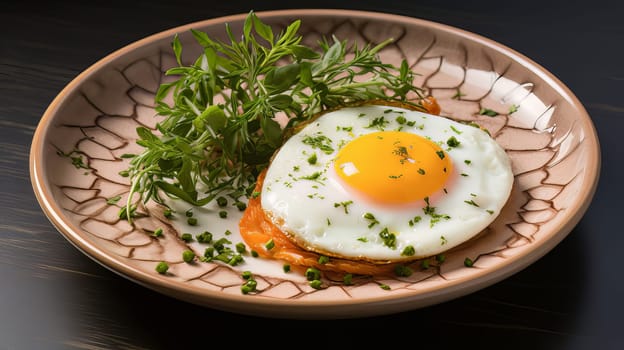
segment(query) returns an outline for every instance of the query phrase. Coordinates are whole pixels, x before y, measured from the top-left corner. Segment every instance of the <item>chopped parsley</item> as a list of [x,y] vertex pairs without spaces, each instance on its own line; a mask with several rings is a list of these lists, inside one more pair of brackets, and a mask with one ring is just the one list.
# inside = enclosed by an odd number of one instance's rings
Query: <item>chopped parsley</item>
[[330,154],[334,152],[332,145],[331,147],[332,140],[324,135],[319,135],[315,136],[305,136],[302,141],[303,143],[311,146],[316,149],[317,148],[326,154]]
[[351,200],[342,202],[336,203],[334,203],[334,208],[343,207],[344,209],[345,214],[348,214],[348,206],[352,204],[354,202]]
[[408,277],[412,275],[413,274],[413,270],[410,267],[402,265],[396,265],[394,269],[394,272],[396,276],[403,277]]
[[470,199],[472,200],[465,200],[464,202],[470,205],[477,207],[479,207],[479,205],[478,204],[473,201],[475,200]]
[[403,256],[413,256],[415,253],[415,248],[411,245],[407,245],[403,250],[401,254]]
[[384,116],[379,116],[381,117],[374,118],[371,122],[366,128],[376,128],[380,130],[384,130],[385,126],[389,123],[387,122],[389,121],[385,120]]
[[389,228],[385,228],[379,233],[379,237],[383,240],[384,245],[392,249],[396,249],[396,235],[392,233],[387,229]]
[[372,228],[374,225],[379,224],[379,222],[372,213],[365,213],[363,217],[369,221],[369,223],[368,228]]
[[455,136],[451,136],[446,142],[446,144],[450,147],[455,148],[453,147],[458,147],[460,145],[460,141],[456,139],[456,137]]

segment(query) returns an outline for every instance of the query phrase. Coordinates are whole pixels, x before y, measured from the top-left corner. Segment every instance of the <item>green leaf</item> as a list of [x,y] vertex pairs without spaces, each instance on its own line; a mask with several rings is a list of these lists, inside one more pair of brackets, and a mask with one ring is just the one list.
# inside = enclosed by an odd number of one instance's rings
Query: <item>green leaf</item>
[[300,45],[296,45],[291,48],[291,50],[293,54],[297,60],[311,59],[315,59],[321,56],[320,55],[319,53],[306,46]]
[[312,75],[312,71],[311,66],[313,65],[309,62],[303,62],[299,64],[300,68],[300,70],[299,81],[305,85],[305,86],[310,87],[314,85],[314,83]]
[[227,120],[227,118],[223,110],[217,105],[213,105],[208,107],[194,120],[194,124],[196,128],[203,132],[205,126],[209,126],[213,131],[217,133],[221,131],[225,127]]
[[253,22],[252,21],[253,15],[253,11],[251,11],[246,17],[244,22],[243,31],[244,37],[248,42],[250,39],[250,35],[252,27]]
[[278,45],[282,45],[290,43],[296,43],[300,41],[301,37],[297,36],[297,32],[299,29],[301,22],[300,20],[295,20],[287,27],[285,32],[280,37],[277,42]]
[[274,37],[273,32],[271,27],[263,23],[256,15],[252,13],[251,15],[255,30],[259,35],[270,43],[273,44],[273,39]]
[[171,159],[161,158],[157,161],[160,169],[165,172],[168,173],[180,168],[180,167],[182,163],[180,159],[180,158]]
[[279,110],[283,110],[289,107],[293,101],[292,97],[288,95],[280,94],[281,95],[276,95],[269,98],[269,102],[272,107]]
[[191,175],[192,167],[191,161],[188,159],[183,159],[182,166],[177,174],[177,178],[179,183],[184,191],[190,194],[194,194],[194,198],[196,198],[196,193],[195,184],[193,180]]
[[261,127],[265,138],[268,143],[272,146],[277,147],[281,142],[282,135],[282,131],[280,125],[276,121],[271,118],[267,117],[263,117],[261,120]]
[[136,131],[138,135],[142,140],[151,141],[157,141],[158,139],[151,131],[151,130],[145,127],[137,127]]
[[154,185],[166,192],[183,200],[193,205],[198,206],[202,206],[206,205],[209,201],[213,199],[213,197],[207,197],[199,200],[188,193],[184,191],[180,188],[170,183],[160,180],[154,181]]
[[182,47],[178,34],[175,34],[171,45],[175,55],[177,63],[182,66],[181,57],[182,51]]
[[211,40],[207,33],[193,29],[190,30],[196,40],[200,45],[204,47],[215,46],[215,41]]
[[324,68],[329,67],[339,60],[339,59],[342,55],[343,49],[343,45],[338,41],[336,41],[328,50],[323,56],[322,59],[322,65]]
[[176,84],[176,82],[173,82],[169,83],[164,83],[160,85],[155,97],[155,101],[158,102],[163,100],[167,95],[173,86],[174,87]]
[[300,69],[300,65],[297,63],[293,63],[278,67],[267,74],[264,81],[266,86],[271,89],[272,93],[285,91],[298,81]]

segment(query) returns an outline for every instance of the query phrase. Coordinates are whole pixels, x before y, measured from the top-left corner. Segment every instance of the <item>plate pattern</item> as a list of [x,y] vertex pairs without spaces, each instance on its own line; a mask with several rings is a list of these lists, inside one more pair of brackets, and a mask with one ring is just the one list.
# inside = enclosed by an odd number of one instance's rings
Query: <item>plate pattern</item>
[[[304,15],[300,32],[309,46],[328,34],[363,45],[392,37],[396,40],[381,52],[382,59],[398,65],[403,58],[417,74],[418,84],[438,99],[444,116],[454,120],[475,122],[487,130],[504,148],[512,160],[515,182],[511,198],[496,221],[476,238],[440,256],[427,259],[427,269],[420,260],[413,264],[414,273],[408,277],[356,279],[354,285],[345,286],[339,276],[326,275],[325,288],[315,290],[304,280],[266,274],[257,275],[258,293],[241,296],[241,269],[253,269],[253,258],[246,256],[247,265],[235,268],[219,263],[186,263],[182,261],[182,250],[193,249],[200,255],[199,247],[180,240],[178,232],[153,204],[139,207],[140,217],[131,225],[117,214],[129,191],[129,180],[119,174],[129,164],[121,155],[141,151],[135,143],[135,130],[139,125],[154,128],[159,119],[155,114],[153,100],[159,85],[171,78],[163,73],[176,63],[169,46],[170,36],[121,55],[101,66],[69,92],[56,111],[57,116],[48,128],[43,146],[43,163],[49,170],[48,179],[54,200],[62,210],[61,215],[77,231],[63,234],[79,236],[105,254],[154,281],[161,280],[192,286],[193,292],[209,297],[224,293],[243,298],[337,301],[408,296],[433,291],[486,275],[522,256],[553,238],[553,230],[564,225],[566,211],[587,180],[584,165],[591,155],[586,144],[587,131],[582,123],[565,117],[566,113],[578,113],[574,104],[562,97],[539,72],[507,55],[495,46],[482,45],[481,39],[463,40],[457,33],[407,20],[392,22],[369,16],[352,16]],[[199,52],[186,28],[180,34],[188,62]],[[276,27],[284,27],[291,19],[269,15],[264,19]],[[199,22],[195,28],[219,35],[223,24],[201,26]],[[166,275],[158,275],[154,269],[159,261],[167,261],[171,267]],[[158,227],[164,228],[164,235],[157,238],[150,234]],[[464,263],[467,258],[473,262],[473,267],[466,267]],[[234,31],[240,27],[240,22],[232,21]],[[379,285],[390,286],[388,291]]]

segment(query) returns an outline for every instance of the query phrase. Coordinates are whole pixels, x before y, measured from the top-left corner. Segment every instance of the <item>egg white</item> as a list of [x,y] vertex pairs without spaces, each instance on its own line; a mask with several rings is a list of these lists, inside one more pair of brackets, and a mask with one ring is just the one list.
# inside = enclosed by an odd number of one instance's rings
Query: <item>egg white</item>
[[[360,260],[383,262],[411,260],[435,255],[461,244],[481,232],[497,217],[510,195],[513,179],[510,160],[503,149],[483,130],[441,117],[396,107],[372,105],[346,108],[324,114],[288,139],[273,158],[265,177],[261,193],[261,206],[276,225],[302,247],[325,255]],[[398,130],[418,134],[438,143],[452,159],[454,169],[445,186],[429,197],[429,206],[435,208],[435,213],[450,217],[434,219],[423,210],[427,205],[424,200],[402,205],[385,205],[374,202],[356,193],[342,182],[333,169],[332,163],[340,148],[359,136],[382,130]],[[326,152],[303,141],[318,136],[326,137],[325,141],[334,151]],[[385,229],[396,236],[395,246],[388,246],[379,233]],[[459,147],[450,148],[445,143],[453,135],[460,143]],[[382,128],[369,126],[378,117],[383,117],[386,123]],[[404,255],[404,249],[409,246],[414,247],[414,255]],[[408,123],[398,124],[396,116],[403,116]],[[313,165],[309,160],[313,153],[317,159]],[[372,226],[371,213],[377,222]]]

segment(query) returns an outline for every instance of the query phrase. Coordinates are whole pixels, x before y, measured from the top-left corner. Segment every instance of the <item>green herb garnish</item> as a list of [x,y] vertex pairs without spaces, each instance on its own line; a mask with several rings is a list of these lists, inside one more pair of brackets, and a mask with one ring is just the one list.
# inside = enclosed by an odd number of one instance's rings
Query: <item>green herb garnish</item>
[[[202,49],[200,55],[190,63],[182,61],[183,46],[177,35],[172,38],[172,49],[178,65],[165,72],[174,80],[161,84],[155,96],[156,113],[164,119],[156,125],[156,131],[140,125],[137,129],[137,143],[144,150],[131,158],[128,171],[131,181],[126,217],[131,221],[130,206],[136,193],[144,203],[150,200],[163,204],[166,197],[178,198],[196,206],[202,206],[223,195],[235,198],[250,195],[259,171],[266,167],[272,154],[282,143],[285,135],[298,125],[320,112],[333,108],[377,99],[399,101],[426,112],[420,104],[408,100],[414,93],[422,97],[422,89],[413,85],[414,74],[405,60],[398,66],[382,62],[378,54],[392,39],[373,45],[358,46],[334,37],[320,39],[318,51],[304,44],[298,32],[301,21],[295,20],[278,33],[265,23],[252,10],[246,18],[239,34],[225,24],[225,41],[214,39],[204,32],[191,29],[192,35]],[[279,113],[289,121],[283,127],[274,119]],[[326,152],[331,145],[321,141],[321,150]],[[76,159],[76,166],[88,167]]]
[[499,113],[491,109],[485,108],[481,108],[479,112],[479,115],[484,115],[492,117],[497,116]]

